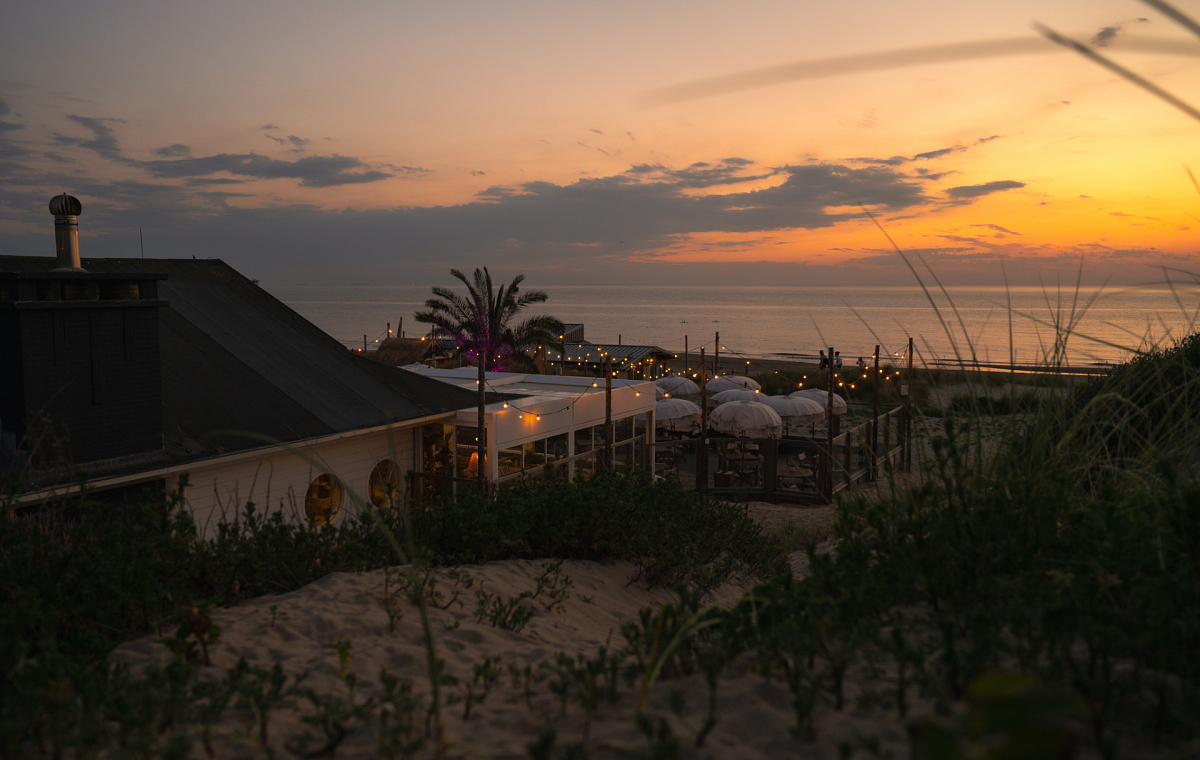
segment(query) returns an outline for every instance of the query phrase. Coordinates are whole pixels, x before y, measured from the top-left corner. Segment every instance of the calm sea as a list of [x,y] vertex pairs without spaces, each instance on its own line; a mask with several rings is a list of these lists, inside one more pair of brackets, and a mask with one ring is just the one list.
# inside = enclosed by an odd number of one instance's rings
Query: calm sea
[[[587,341],[654,345],[682,353],[686,339],[691,352],[703,345],[711,352],[719,332],[723,355],[778,358],[815,355],[821,347],[835,346],[849,364],[881,343],[883,356],[903,351],[909,337],[915,338],[918,358],[927,361],[975,356],[979,361],[1008,362],[1011,353],[1019,363],[1040,361],[1053,351],[1057,337],[1067,334],[1066,355],[1073,365],[1119,361],[1147,345],[1165,346],[1200,325],[1200,287],[1140,288],[1045,291],[1040,288],[953,288],[931,301],[919,287],[743,287],[557,286],[548,289],[550,300],[529,313],[549,313],[568,323],[584,323]],[[413,318],[430,294],[428,286],[268,286],[271,293],[349,347],[383,338],[388,321],[411,337],[428,331]]]

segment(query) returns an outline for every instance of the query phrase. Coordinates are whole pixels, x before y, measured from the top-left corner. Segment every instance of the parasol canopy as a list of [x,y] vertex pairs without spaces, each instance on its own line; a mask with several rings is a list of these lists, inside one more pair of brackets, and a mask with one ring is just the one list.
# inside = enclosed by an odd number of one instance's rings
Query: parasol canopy
[[701,410],[699,406],[687,400],[676,398],[670,398],[657,402],[655,408],[655,421],[656,427],[673,431],[690,433],[699,431]]
[[782,418],[787,418],[797,420],[806,420],[820,418],[824,416],[826,408],[814,399],[804,396],[760,396],[760,402],[770,406]]
[[742,376],[726,375],[711,380],[707,382],[707,388],[710,393],[715,393],[727,390],[735,389],[744,389],[757,390],[761,388],[758,383],[747,377]]
[[732,401],[718,406],[709,416],[709,425],[718,432],[739,437],[761,437],[778,438],[782,432],[782,421],[779,415],[767,405],[751,401]]
[[[824,410],[828,405],[827,398],[829,394],[827,391],[818,389],[803,389],[790,394],[790,398],[797,398],[806,397],[818,402]],[[832,410],[835,415],[845,414],[847,411],[847,406],[843,397],[833,393],[833,399]]]
[[711,403],[720,404],[735,401],[760,401],[765,397],[757,391],[741,388],[721,391],[710,396],[709,399]]
[[698,394],[700,390],[699,386],[691,380],[685,377],[675,375],[661,378],[655,381],[657,387],[668,393],[675,395],[687,395]]

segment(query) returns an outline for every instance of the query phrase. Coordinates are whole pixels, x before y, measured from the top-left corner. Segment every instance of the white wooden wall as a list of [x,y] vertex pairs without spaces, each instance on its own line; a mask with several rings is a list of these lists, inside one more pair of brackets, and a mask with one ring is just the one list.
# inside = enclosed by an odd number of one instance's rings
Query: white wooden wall
[[[376,464],[383,459],[393,459],[400,479],[399,488],[404,489],[404,474],[419,467],[413,456],[419,457],[419,444],[414,448],[414,426],[396,426],[388,430],[373,431],[312,444],[298,445],[292,450],[272,450],[257,456],[230,461],[231,457],[209,463],[198,463],[187,470],[188,486],[185,492],[186,504],[192,513],[201,535],[209,539],[217,534],[217,525],[223,520],[231,521],[243,514],[246,502],[254,502],[257,513],[280,510],[290,522],[305,523],[304,498],[311,482],[324,472],[334,474],[344,485],[342,505],[330,524],[337,524],[356,512],[356,502],[367,500],[369,476]],[[170,480],[167,487],[176,486]]]

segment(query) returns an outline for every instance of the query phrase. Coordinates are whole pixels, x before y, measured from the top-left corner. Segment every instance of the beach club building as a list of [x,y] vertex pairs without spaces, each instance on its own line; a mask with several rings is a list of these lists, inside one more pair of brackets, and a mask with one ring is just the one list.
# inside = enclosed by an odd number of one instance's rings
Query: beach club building
[[250,500],[262,510],[281,510],[294,521],[335,523],[354,511],[355,495],[383,506],[404,486],[405,474],[436,466],[437,450],[425,446],[457,423],[459,409],[476,407],[476,393],[367,359],[349,350],[219,259],[79,259],[77,218],[81,210],[78,200],[64,194],[52,200],[58,257],[0,257],[0,475],[13,469],[21,475],[18,509],[60,499],[78,490],[76,477],[84,473],[95,496],[115,504],[149,490],[175,490],[186,474],[185,500],[202,531],[211,534],[221,519],[232,520]]
[[[487,390],[502,397],[485,405],[485,474],[489,482],[500,484],[544,477],[554,469],[570,477],[589,475],[604,464],[609,438],[605,425],[606,416],[611,419],[613,468],[638,471],[648,466],[649,447],[654,441],[655,388],[652,382],[613,378],[609,389],[603,378],[492,372],[486,373]],[[436,477],[455,476],[461,480],[478,477],[478,407],[458,410],[453,429],[449,426],[443,431],[442,454],[433,458],[440,465],[426,468],[425,475]],[[437,380],[463,392],[478,393],[478,368],[438,369],[415,365],[404,368],[416,375]]]

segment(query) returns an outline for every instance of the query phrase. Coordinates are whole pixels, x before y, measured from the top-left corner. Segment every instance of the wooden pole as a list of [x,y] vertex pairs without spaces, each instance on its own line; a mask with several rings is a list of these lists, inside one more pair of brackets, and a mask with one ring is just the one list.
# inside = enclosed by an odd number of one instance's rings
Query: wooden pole
[[478,456],[477,473],[477,486],[480,496],[486,493],[486,468],[485,423],[485,369],[486,359],[482,346],[477,351],[478,369],[477,452]]
[[874,481],[878,477],[877,466],[878,462],[879,422],[879,358],[880,346],[876,344],[874,356],[873,395],[873,415],[871,449],[872,462],[871,467],[871,477]]
[[390,338],[391,336],[391,331],[390,322],[386,323],[387,327],[386,328],[386,334],[385,339]]
[[605,364],[605,376],[606,380],[605,393],[606,397],[605,404],[605,437],[606,441],[605,454],[605,466],[607,471],[612,471],[613,459],[612,455],[613,447],[612,402],[612,379],[611,358],[607,358]]
[[708,479],[708,473],[707,422],[708,424],[705,349],[701,345],[700,352],[700,374],[701,418],[701,430],[699,442],[697,448],[696,475],[696,489],[702,492],[707,491]]
[[908,392],[905,396],[906,419],[905,426],[905,467],[907,471],[911,471],[912,463],[911,443],[913,423],[913,415],[911,398],[913,378],[913,361],[914,347],[913,338],[909,337],[908,350],[907,386]]
[[398,324],[397,331],[397,335],[403,339],[403,317],[401,317]]
[[688,337],[689,336],[685,335],[685,371],[684,373],[685,377],[689,376],[690,372],[689,352],[688,341]]
[[833,447],[835,418],[833,401],[834,383],[834,368],[832,358],[835,350],[830,346],[828,355],[831,359],[828,363],[827,376],[827,449],[825,479],[826,498],[832,501],[833,493]]
[[364,334],[363,339],[363,354],[365,355],[367,351],[367,336],[368,335]]
[[716,332],[716,336],[714,354],[714,377],[719,377],[719,370],[720,366],[719,362],[720,350],[720,343],[719,332]]

